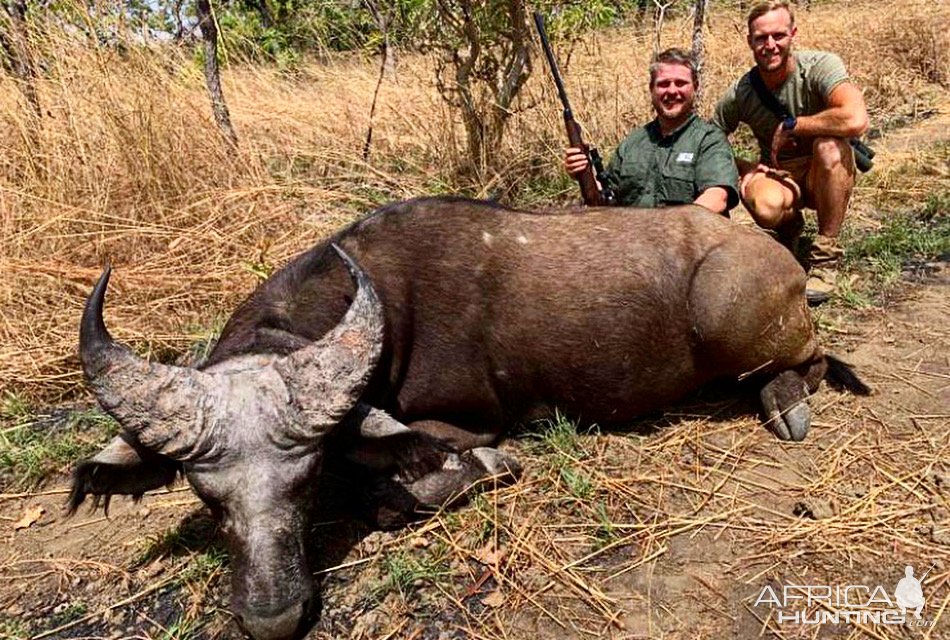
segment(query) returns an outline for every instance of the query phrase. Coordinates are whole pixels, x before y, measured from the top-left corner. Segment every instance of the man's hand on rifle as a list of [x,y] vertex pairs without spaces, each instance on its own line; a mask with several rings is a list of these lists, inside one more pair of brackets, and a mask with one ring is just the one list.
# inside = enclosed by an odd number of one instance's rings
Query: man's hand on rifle
[[587,154],[580,126],[574,118],[546,32],[542,15],[536,10],[533,15],[545,55],[554,80],[563,109],[563,115],[568,141],[571,146],[565,156],[565,169],[578,181],[585,205],[600,206],[612,203],[612,194],[601,185],[596,178],[596,173],[603,173],[599,154],[591,148]]
[[564,167],[568,174],[575,176],[585,170],[589,165],[589,159],[587,154],[582,149],[574,147],[570,147],[565,150],[564,163]]

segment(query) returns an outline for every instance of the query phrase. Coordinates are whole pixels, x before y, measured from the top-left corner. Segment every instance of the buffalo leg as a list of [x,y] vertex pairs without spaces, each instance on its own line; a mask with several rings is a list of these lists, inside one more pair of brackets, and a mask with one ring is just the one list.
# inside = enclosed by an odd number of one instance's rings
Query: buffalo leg
[[456,451],[460,452],[479,447],[487,447],[498,441],[500,429],[492,429],[485,431],[475,431],[456,426],[443,421],[433,420],[420,420],[409,423],[408,427],[414,431],[426,434],[444,443]]
[[348,419],[349,442],[345,447],[347,459],[359,465],[387,474],[395,472],[399,477],[411,482],[442,468],[452,449],[444,443],[424,432],[411,429],[382,410],[360,402]]
[[463,502],[467,491],[482,481],[494,477],[500,484],[508,484],[516,480],[521,474],[521,466],[515,458],[497,449],[486,447],[476,447],[460,454],[450,453],[441,468],[413,481],[407,481],[398,474],[381,480],[372,490],[371,497],[373,516],[378,526],[385,528],[401,526],[427,512],[435,511],[442,507]]
[[766,426],[782,440],[802,441],[810,428],[811,414],[806,399],[808,395],[808,387],[804,378],[795,370],[787,370],[777,375],[762,388],[760,395],[766,420]]
[[798,369],[801,373],[809,393],[813,393],[817,391],[821,382],[825,377],[828,371],[828,363],[824,355],[819,351],[812,361],[800,366]]
[[452,503],[460,502],[467,489],[488,478],[495,477],[498,482],[511,483],[521,474],[521,466],[515,458],[497,449],[478,445],[493,442],[498,436],[490,432],[474,433],[443,422],[431,420],[413,422],[407,426],[396,420],[386,412],[361,403],[354,410],[350,417],[353,439],[347,449],[347,459],[360,465],[386,473],[370,490],[368,509],[378,525],[385,527],[400,526],[424,511],[431,511]]

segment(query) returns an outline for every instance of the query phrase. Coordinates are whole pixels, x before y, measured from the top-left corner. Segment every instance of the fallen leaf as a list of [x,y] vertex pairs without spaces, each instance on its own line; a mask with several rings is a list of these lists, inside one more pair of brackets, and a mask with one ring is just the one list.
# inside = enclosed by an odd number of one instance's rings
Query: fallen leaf
[[462,599],[468,598],[476,594],[491,575],[491,570],[487,567],[478,578],[478,579],[467,587],[463,593]]
[[500,589],[496,589],[481,599],[481,602],[488,607],[496,608],[502,606],[505,601],[505,597]]
[[27,528],[37,522],[45,511],[45,509],[41,506],[37,505],[27,509],[19,521],[14,524],[14,530],[18,530]]
[[411,548],[425,548],[429,546],[429,542],[426,538],[421,536],[417,536],[409,540],[409,544]]
[[500,561],[506,555],[507,551],[504,546],[497,548],[494,547],[493,543],[489,542],[478,551],[476,552],[475,557],[477,561],[484,565],[491,566],[497,566]]

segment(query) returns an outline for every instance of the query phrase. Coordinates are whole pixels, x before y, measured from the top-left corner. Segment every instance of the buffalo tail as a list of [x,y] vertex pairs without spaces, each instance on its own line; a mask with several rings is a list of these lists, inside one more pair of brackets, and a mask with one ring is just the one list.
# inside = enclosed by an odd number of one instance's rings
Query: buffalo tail
[[825,378],[831,386],[838,390],[848,391],[856,395],[865,396],[871,394],[871,388],[866,385],[858,376],[850,365],[830,354],[826,354],[827,369]]

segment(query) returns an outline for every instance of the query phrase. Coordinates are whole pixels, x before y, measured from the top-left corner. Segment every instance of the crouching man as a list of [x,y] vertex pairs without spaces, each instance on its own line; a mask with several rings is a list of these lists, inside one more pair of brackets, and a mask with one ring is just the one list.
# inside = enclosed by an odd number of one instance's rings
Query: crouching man
[[849,138],[861,135],[867,128],[868,119],[862,93],[850,80],[842,60],[835,54],[817,51],[792,51],[797,32],[793,12],[787,0],[759,2],[749,12],[747,41],[756,65],[731,86],[717,104],[712,122],[729,135],[743,122],[750,127],[760,146],[759,163],[737,161],[740,177],[739,188],[742,201],[759,226],[776,231],[779,240],[794,252],[804,224],[802,208],[811,208],[817,212],[818,233],[808,253],[806,268],[810,268],[806,294],[813,305],[828,299],[835,289],[838,264],[843,253],[837,239],[848,207],[855,180],[855,164]]

